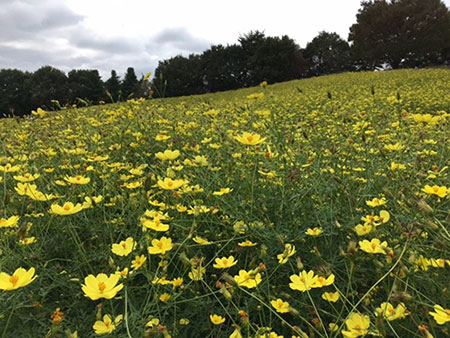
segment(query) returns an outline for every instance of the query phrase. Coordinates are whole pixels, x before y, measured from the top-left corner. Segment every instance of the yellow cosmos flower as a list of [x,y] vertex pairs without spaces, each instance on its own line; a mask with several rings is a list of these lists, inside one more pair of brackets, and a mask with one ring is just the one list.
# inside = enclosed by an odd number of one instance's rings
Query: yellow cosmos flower
[[359,245],[361,249],[362,250],[368,253],[375,254],[379,253],[382,254],[386,254],[385,250],[387,246],[388,245],[386,241],[385,241],[381,243],[379,239],[375,238],[370,241],[370,242],[367,240],[359,241]]
[[246,241],[238,243],[238,246],[243,247],[250,247],[255,246],[258,244],[256,243],[255,243],[249,240],[246,240]]
[[272,299],[271,304],[275,309],[278,313],[288,313],[290,310],[290,305],[289,303],[282,300],[283,299],[277,298],[279,299],[273,300]]
[[19,244],[24,245],[28,245],[32,244],[36,242],[36,238],[33,236],[29,237],[27,237],[19,240]]
[[0,228],[15,227],[16,227],[18,222],[20,218],[19,216],[12,216],[7,219],[3,218],[0,218]]
[[337,302],[340,297],[340,296],[338,292],[326,292],[322,294],[322,299],[323,299],[329,302]]
[[22,196],[27,195],[31,192],[35,192],[37,191],[37,187],[35,184],[31,184],[25,183],[27,184],[22,183],[18,183],[15,189],[18,194]]
[[8,163],[4,166],[0,165],[0,171],[7,172],[16,172],[20,170],[21,168],[21,166],[17,165],[14,166],[9,163]]
[[169,225],[161,222],[162,221],[158,218],[155,218],[152,220],[142,217],[141,220],[141,224],[146,228],[151,229],[155,231],[162,232],[168,231],[169,229]]
[[366,235],[371,232],[373,228],[372,225],[368,224],[363,224],[365,225],[359,224],[355,226],[354,229],[358,236],[362,236]]
[[96,300],[101,298],[112,299],[123,288],[123,284],[116,285],[120,279],[120,275],[112,274],[108,277],[105,273],[101,273],[96,276],[92,275],[88,275],[84,280],[85,284],[81,286],[86,297],[90,298],[92,300]]
[[51,211],[53,214],[60,215],[71,215],[79,212],[83,210],[83,206],[79,203],[78,202],[75,206],[72,202],[67,202],[62,206],[61,206],[55,203],[51,205]]
[[446,322],[450,322],[450,309],[445,309],[441,306],[437,304],[435,305],[434,306],[434,311],[436,312],[429,312],[430,315],[433,316],[433,317],[437,323],[437,324],[442,325],[446,323]]
[[210,245],[213,243],[199,236],[197,236],[193,238],[193,241],[198,244],[203,245]]
[[390,216],[389,212],[385,210],[381,210],[379,215],[368,215],[366,216],[361,218],[361,220],[365,222],[366,225],[372,225],[377,226],[386,223],[390,220]]
[[117,316],[114,320],[114,323],[111,318],[108,314],[103,315],[103,320],[99,320],[94,323],[93,328],[94,329],[96,334],[98,335],[107,334],[113,332],[116,328],[118,324],[122,321],[123,317],[122,315]]
[[448,194],[449,190],[446,186],[439,186],[435,185],[433,186],[425,185],[425,187],[421,190],[424,192],[431,195],[435,195],[441,198],[443,198]]
[[147,258],[145,255],[140,255],[142,256],[135,256],[135,258],[132,262],[131,267],[135,270],[137,270],[142,267],[142,265],[146,262]]
[[308,228],[306,232],[304,233],[311,236],[317,236],[323,233],[323,232],[322,228],[316,227],[312,228]]
[[128,189],[135,189],[140,187],[144,184],[143,183],[142,181],[136,181],[132,182],[126,182],[122,185]]
[[17,181],[24,183],[31,182],[35,180],[40,177],[40,174],[34,174],[25,173],[27,174],[14,176],[12,177]]
[[122,241],[118,244],[114,243],[111,250],[113,253],[119,256],[128,256],[135,248],[137,244],[132,237],[128,237],[125,241]]
[[180,151],[178,150],[173,150],[175,151],[170,150],[166,150],[163,152],[159,152],[155,154],[155,157],[161,160],[172,161],[176,159],[180,156]]
[[230,338],[243,338],[243,336],[242,335],[239,327],[236,327],[234,331],[233,331],[229,337]]
[[167,190],[175,190],[179,188],[187,183],[187,181],[181,179],[177,179],[173,180],[170,178],[164,178],[164,180],[158,180],[157,185],[159,187],[162,189]]
[[173,248],[172,240],[171,238],[167,238],[164,236],[160,238],[162,239],[156,239],[152,240],[152,246],[147,248],[149,249],[148,250],[149,254],[164,254],[169,251]]
[[392,152],[397,151],[403,150],[405,147],[404,145],[399,142],[395,144],[388,144],[384,146],[384,150],[385,149]]
[[394,162],[391,162],[391,165],[389,169],[392,171],[399,170],[405,170],[406,168],[407,167],[403,164],[399,164]]
[[240,270],[238,275],[234,276],[234,279],[239,286],[243,286],[249,288],[254,288],[262,281],[261,274],[259,273],[248,272],[244,270]]
[[317,276],[317,280],[316,281],[313,285],[312,287],[315,288],[319,288],[323,287],[328,286],[334,283],[335,277],[335,276],[336,275],[332,274],[327,278],[326,278],[322,276]]
[[215,325],[219,325],[225,322],[225,318],[219,315],[215,314],[209,316],[211,322]]
[[368,332],[370,325],[370,319],[368,315],[363,315],[359,313],[351,313],[345,322],[346,328],[347,326],[347,331],[342,330],[343,338],[354,338],[366,335]]
[[160,301],[162,302],[166,302],[171,298],[170,294],[166,293],[163,293],[159,298]]
[[228,194],[233,191],[233,189],[227,188],[220,188],[220,190],[219,191],[215,191],[214,190],[213,195],[217,196],[221,196],[225,194]]
[[401,319],[405,318],[408,314],[406,307],[403,303],[400,303],[395,309],[394,307],[391,303],[387,302],[382,302],[384,303],[381,303],[380,307],[376,308],[375,315],[378,316],[382,316],[389,321],[392,321],[397,319]]
[[307,272],[304,270],[297,275],[292,275],[291,274],[290,279],[292,283],[289,284],[289,287],[293,290],[297,290],[303,292],[310,290],[313,288],[317,281],[318,276],[314,276],[314,271],[310,270],[311,271]]
[[36,279],[37,275],[35,277],[35,270],[32,266],[28,271],[23,268],[19,268],[15,270],[15,272],[11,275],[6,274],[8,273],[2,272],[0,274],[0,290],[9,291],[24,287],[28,285]]
[[295,246],[291,244],[285,244],[285,249],[283,253],[277,255],[277,258],[279,262],[279,264],[284,264],[288,261],[289,257],[293,256],[296,252]]
[[92,180],[88,177],[86,177],[78,175],[74,177],[67,176],[63,179],[70,184],[83,185],[87,184]]
[[387,201],[383,196],[381,199],[375,198],[371,199],[373,200],[366,201],[366,205],[370,206],[371,207],[376,207],[384,205],[388,202]]
[[158,134],[155,138],[156,141],[162,141],[170,139],[171,137],[167,135],[163,134]]
[[254,133],[243,132],[243,134],[239,136],[236,136],[235,139],[236,140],[241,143],[245,145],[257,145],[265,141],[266,138],[261,138],[260,134]]
[[214,268],[219,269],[223,269],[231,267],[237,264],[237,260],[232,256],[227,257],[217,258],[215,259],[215,263],[213,266]]

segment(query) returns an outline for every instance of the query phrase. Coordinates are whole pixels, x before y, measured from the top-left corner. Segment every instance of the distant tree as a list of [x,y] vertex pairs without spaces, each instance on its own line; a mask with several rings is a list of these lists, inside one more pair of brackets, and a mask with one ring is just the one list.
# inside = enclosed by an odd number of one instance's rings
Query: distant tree
[[0,72],[0,118],[3,114],[21,116],[29,113],[33,108],[30,101],[30,86],[29,82],[31,77],[30,73],[21,71],[16,69],[2,69]]
[[50,66],[44,66],[33,73],[30,80],[30,85],[32,89],[31,94],[31,104],[34,108],[41,107],[44,109],[50,109],[55,108],[55,104],[50,101],[57,100],[61,106],[66,105],[69,101],[68,79],[64,72]]
[[121,85],[121,89],[123,96],[125,100],[127,99],[136,97],[136,94],[138,91],[139,82],[135,73],[134,68],[130,67],[129,66],[126,73],[123,81]]
[[221,91],[240,88],[248,86],[248,79],[247,58],[244,49],[239,45],[226,46],[218,45],[217,46],[213,46],[201,55],[201,67],[204,84],[208,91],[211,92]]
[[374,68],[380,64],[387,63],[393,68],[413,65],[418,66],[442,62],[446,51],[450,46],[450,17],[449,10],[441,0],[394,0],[389,2],[385,0],[376,0],[374,1],[363,1],[357,16],[357,23],[350,27],[349,41],[353,42],[353,50],[368,68]]
[[77,103],[77,99],[82,99],[92,103],[97,103],[103,99],[104,93],[103,83],[97,70],[71,70],[68,74],[68,80],[70,95],[70,103]]
[[341,38],[338,34],[321,31],[312,41],[307,44],[303,54],[308,63],[308,75],[313,76],[336,73],[347,71],[352,69],[352,64],[351,59],[350,48],[347,42]]
[[155,71],[155,76],[153,80],[152,86],[156,91],[156,95],[169,97],[172,96],[191,95],[205,92],[205,85],[203,81],[201,67],[201,59],[199,55],[190,54],[188,58],[181,56],[181,55],[159,62],[158,66]]
[[106,91],[110,94],[113,101],[113,102],[117,102],[119,100],[120,92],[121,87],[120,80],[115,70],[111,70],[111,76],[105,83],[105,87]]

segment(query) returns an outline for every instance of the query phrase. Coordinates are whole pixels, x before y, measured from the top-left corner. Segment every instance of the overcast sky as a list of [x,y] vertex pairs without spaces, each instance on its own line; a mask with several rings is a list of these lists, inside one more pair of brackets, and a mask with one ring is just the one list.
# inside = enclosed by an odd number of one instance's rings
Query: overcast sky
[[[141,0],[0,0],[0,68],[15,68],[32,71],[49,64],[66,72],[72,69],[98,69],[105,81],[113,68],[122,76],[128,67],[134,67],[137,75],[153,72],[159,61],[180,54],[200,53],[214,44],[232,44],[237,42],[238,37],[252,30],[264,31],[267,36],[289,35],[303,48],[321,31],[336,32],[343,38],[347,40],[349,28],[355,22],[360,0],[238,0],[216,1],[192,0],[188,1],[170,0],[161,1]],[[450,7],[450,0],[445,0],[446,5]]]

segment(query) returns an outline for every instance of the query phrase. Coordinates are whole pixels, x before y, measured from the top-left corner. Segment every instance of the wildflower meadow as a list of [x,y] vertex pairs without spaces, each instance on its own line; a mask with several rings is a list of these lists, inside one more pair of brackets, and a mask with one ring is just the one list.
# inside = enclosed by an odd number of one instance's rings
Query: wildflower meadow
[[38,109],[32,117],[0,119],[0,337],[146,337],[304,338],[309,337],[448,337],[450,333],[450,147],[450,71],[442,69],[348,73],[212,94],[167,99],[143,100],[52,112]]

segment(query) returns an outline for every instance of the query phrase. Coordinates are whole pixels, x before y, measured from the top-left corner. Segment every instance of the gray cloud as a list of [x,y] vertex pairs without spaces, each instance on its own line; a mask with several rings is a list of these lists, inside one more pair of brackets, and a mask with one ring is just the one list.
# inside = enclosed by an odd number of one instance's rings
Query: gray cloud
[[186,28],[180,27],[174,27],[165,29],[160,32],[146,45],[147,49],[151,49],[157,46],[163,46],[178,50],[180,52],[186,52],[191,53],[195,52],[199,53],[207,49],[211,46],[211,43],[205,39],[193,36]]

